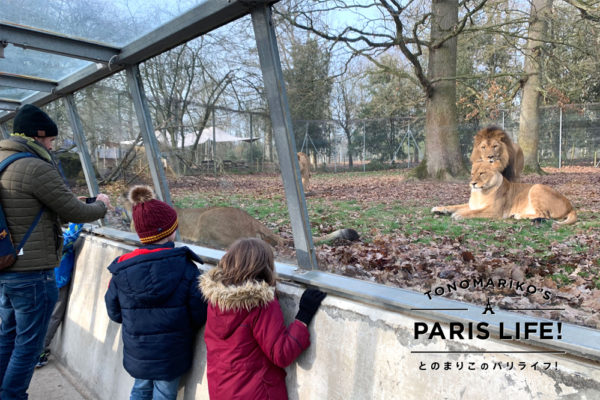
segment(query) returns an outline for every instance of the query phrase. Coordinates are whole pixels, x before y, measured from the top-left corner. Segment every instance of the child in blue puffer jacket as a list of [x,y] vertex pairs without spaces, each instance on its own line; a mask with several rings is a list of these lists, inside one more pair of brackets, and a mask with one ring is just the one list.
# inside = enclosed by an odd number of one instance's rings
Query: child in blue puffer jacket
[[176,399],[179,379],[192,365],[193,343],[197,330],[205,324],[207,305],[198,286],[199,271],[194,261],[202,263],[199,257],[187,247],[174,248],[175,234],[178,224],[176,211],[167,204],[154,198],[153,190],[146,186],[136,186],[129,192],[129,199],[132,203],[132,214],[136,232],[144,246],[114,260],[108,268],[113,276],[105,297],[108,314],[113,321],[124,324],[122,329],[124,368],[135,380],[130,399]]

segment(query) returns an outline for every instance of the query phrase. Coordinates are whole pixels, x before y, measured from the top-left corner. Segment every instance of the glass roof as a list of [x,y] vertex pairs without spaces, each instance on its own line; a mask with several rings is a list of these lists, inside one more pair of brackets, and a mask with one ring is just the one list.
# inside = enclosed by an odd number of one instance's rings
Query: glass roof
[[91,63],[91,62],[74,58],[31,50],[27,50],[10,45],[5,48],[5,58],[0,58],[0,71],[12,74],[31,76],[56,81],[66,77]]
[[0,85],[0,99],[7,100],[21,101],[22,99],[26,98],[35,93],[36,92],[28,90],[22,89],[17,89],[10,87]]
[[2,6],[0,10],[0,21],[28,26],[82,39],[97,41],[118,47],[122,47],[127,44],[198,5],[206,0],[82,0],[60,1],[36,0],[2,0]]
[[[61,1],[33,0],[2,0],[0,11],[0,23],[41,30],[45,33],[56,34],[79,40],[90,41],[117,48],[121,48],[207,0],[83,0]],[[52,81],[59,81],[95,62],[87,60],[16,47],[9,43],[4,49],[4,58],[0,57],[0,74],[5,73],[28,77],[40,78]],[[36,92],[23,88],[16,89],[0,84],[0,98],[22,101]]]
[[0,100],[0,122],[7,121],[14,113],[14,109],[24,102],[42,105],[141,62],[244,16],[260,3],[271,4],[278,0],[258,0],[254,2],[242,0],[7,0],[0,0]]

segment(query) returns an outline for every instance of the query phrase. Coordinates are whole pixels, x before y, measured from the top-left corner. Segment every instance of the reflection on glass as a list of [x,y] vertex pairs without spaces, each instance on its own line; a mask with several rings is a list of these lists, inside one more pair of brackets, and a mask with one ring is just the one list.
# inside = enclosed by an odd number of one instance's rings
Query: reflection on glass
[[10,87],[2,86],[0,84],[0,99],[5,99],[19,101],[31,95],[36,92],[22,89],[15,89]]
[[52,54],[19,48],[9,44],[5,49],[5,58],[0,58],[0,71],[13,74],[31,76],[58,81],[78,71],[91,63],[88,61]]
[[78,0],[61,2],[41,0],[3,0],[0,10],[0,20],[52,31],[66,35],[98,41],[121,47],[196,6],[205,0]]

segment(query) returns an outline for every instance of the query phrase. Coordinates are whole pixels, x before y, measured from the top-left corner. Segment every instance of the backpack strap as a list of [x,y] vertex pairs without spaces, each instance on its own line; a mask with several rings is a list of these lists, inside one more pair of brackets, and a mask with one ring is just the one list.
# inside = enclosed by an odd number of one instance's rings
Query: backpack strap
[[[22,158],[35,157],[37,158],[37,156],[31,153],[25,152],[19,152],[11,155],[5,159],[0,163],[0,174],[13,162],[17,160]],[[39,222],[45,208],[46,207],[42,206],[36,217],[23,238],[16,249],[17,254],[21,251],[31,234]]]
[[7,167],[13,162],[19,159],[23,158],[32,157],[36,157],[37,159],[37,156],[31,153],[27,152],[18,152],[20,153],[15,153],[11,155],[5,159],[1,162],[0,163],[0,173],[2,173],[6,167]]
[[18,254],[24,246],[28,239],[39,222],[43,213],[46,207],[42,206],[35,219],[31,225],[23,238],[16,249],[16,253]]

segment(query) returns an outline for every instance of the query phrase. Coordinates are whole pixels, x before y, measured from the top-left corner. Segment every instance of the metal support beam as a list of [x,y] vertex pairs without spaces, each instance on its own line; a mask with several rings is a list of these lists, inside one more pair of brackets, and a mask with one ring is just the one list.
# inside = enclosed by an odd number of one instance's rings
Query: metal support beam
[[[0,99],[0,110],[4,110],[14,112],[17,110],[20,105],[20,102],[8,99]],[[4,121],[0,121],[1,122],[6,122]]]
[[298,264],[302,269],[318,269],[315,253],[301,178],[289,108],[278,51],[275,33],[271,17],[271,10],[269,6],[262,5],[254,9],[251,13],[262,73],[267,96],[275,139],[291,223]]
[[7,42],[19,47],[71,57],[97,62],[107,62],[114,56],[119,54],[120,49],[106,45],[101,43],[76,39],[48,31],[39,30],[35,28],[21,25],[12,24],[5,22],[0,22],[0,42]]
[[147,34],[126,46],[122,50],[114,63],[131,65],[147,59],[170,49],[239,18],[249,13],[251,7],[258,4],[264,5],[274,3],[279,0],[207,0],[185,13],[177,17],[168,23]]
[[159,199],[168,203],[172,204],[169,190],[164,169],[161,162],[161,155],[159,145],[155,135],[152,120],[146,98],[138,65],[131,66],[126,69],[127,80],[130,94],[131,94],[135,108],[139,126],[141,131],[151,174],[156,194]]
[[11,74],[0,72],[0,86],[5,86],[24,89],[29,90],[45,92],[51,92],[57,87],[57,82],[47,80],[38,78],[23,76],[25,75],[19,75]]
[[5,139],[9,138],[10,136],[10,134],[7,126],[6,123],[0,123],[0,133],[2,138]]
[[68,117],[73,133],[75,142],[77,146],[80,159],[90,195],[91,196],[95,196],[100,192],[99,189],[89,151],[86,142],[82,124],[74,100],[73,95],[68,95],[62,99],[67,112]]

